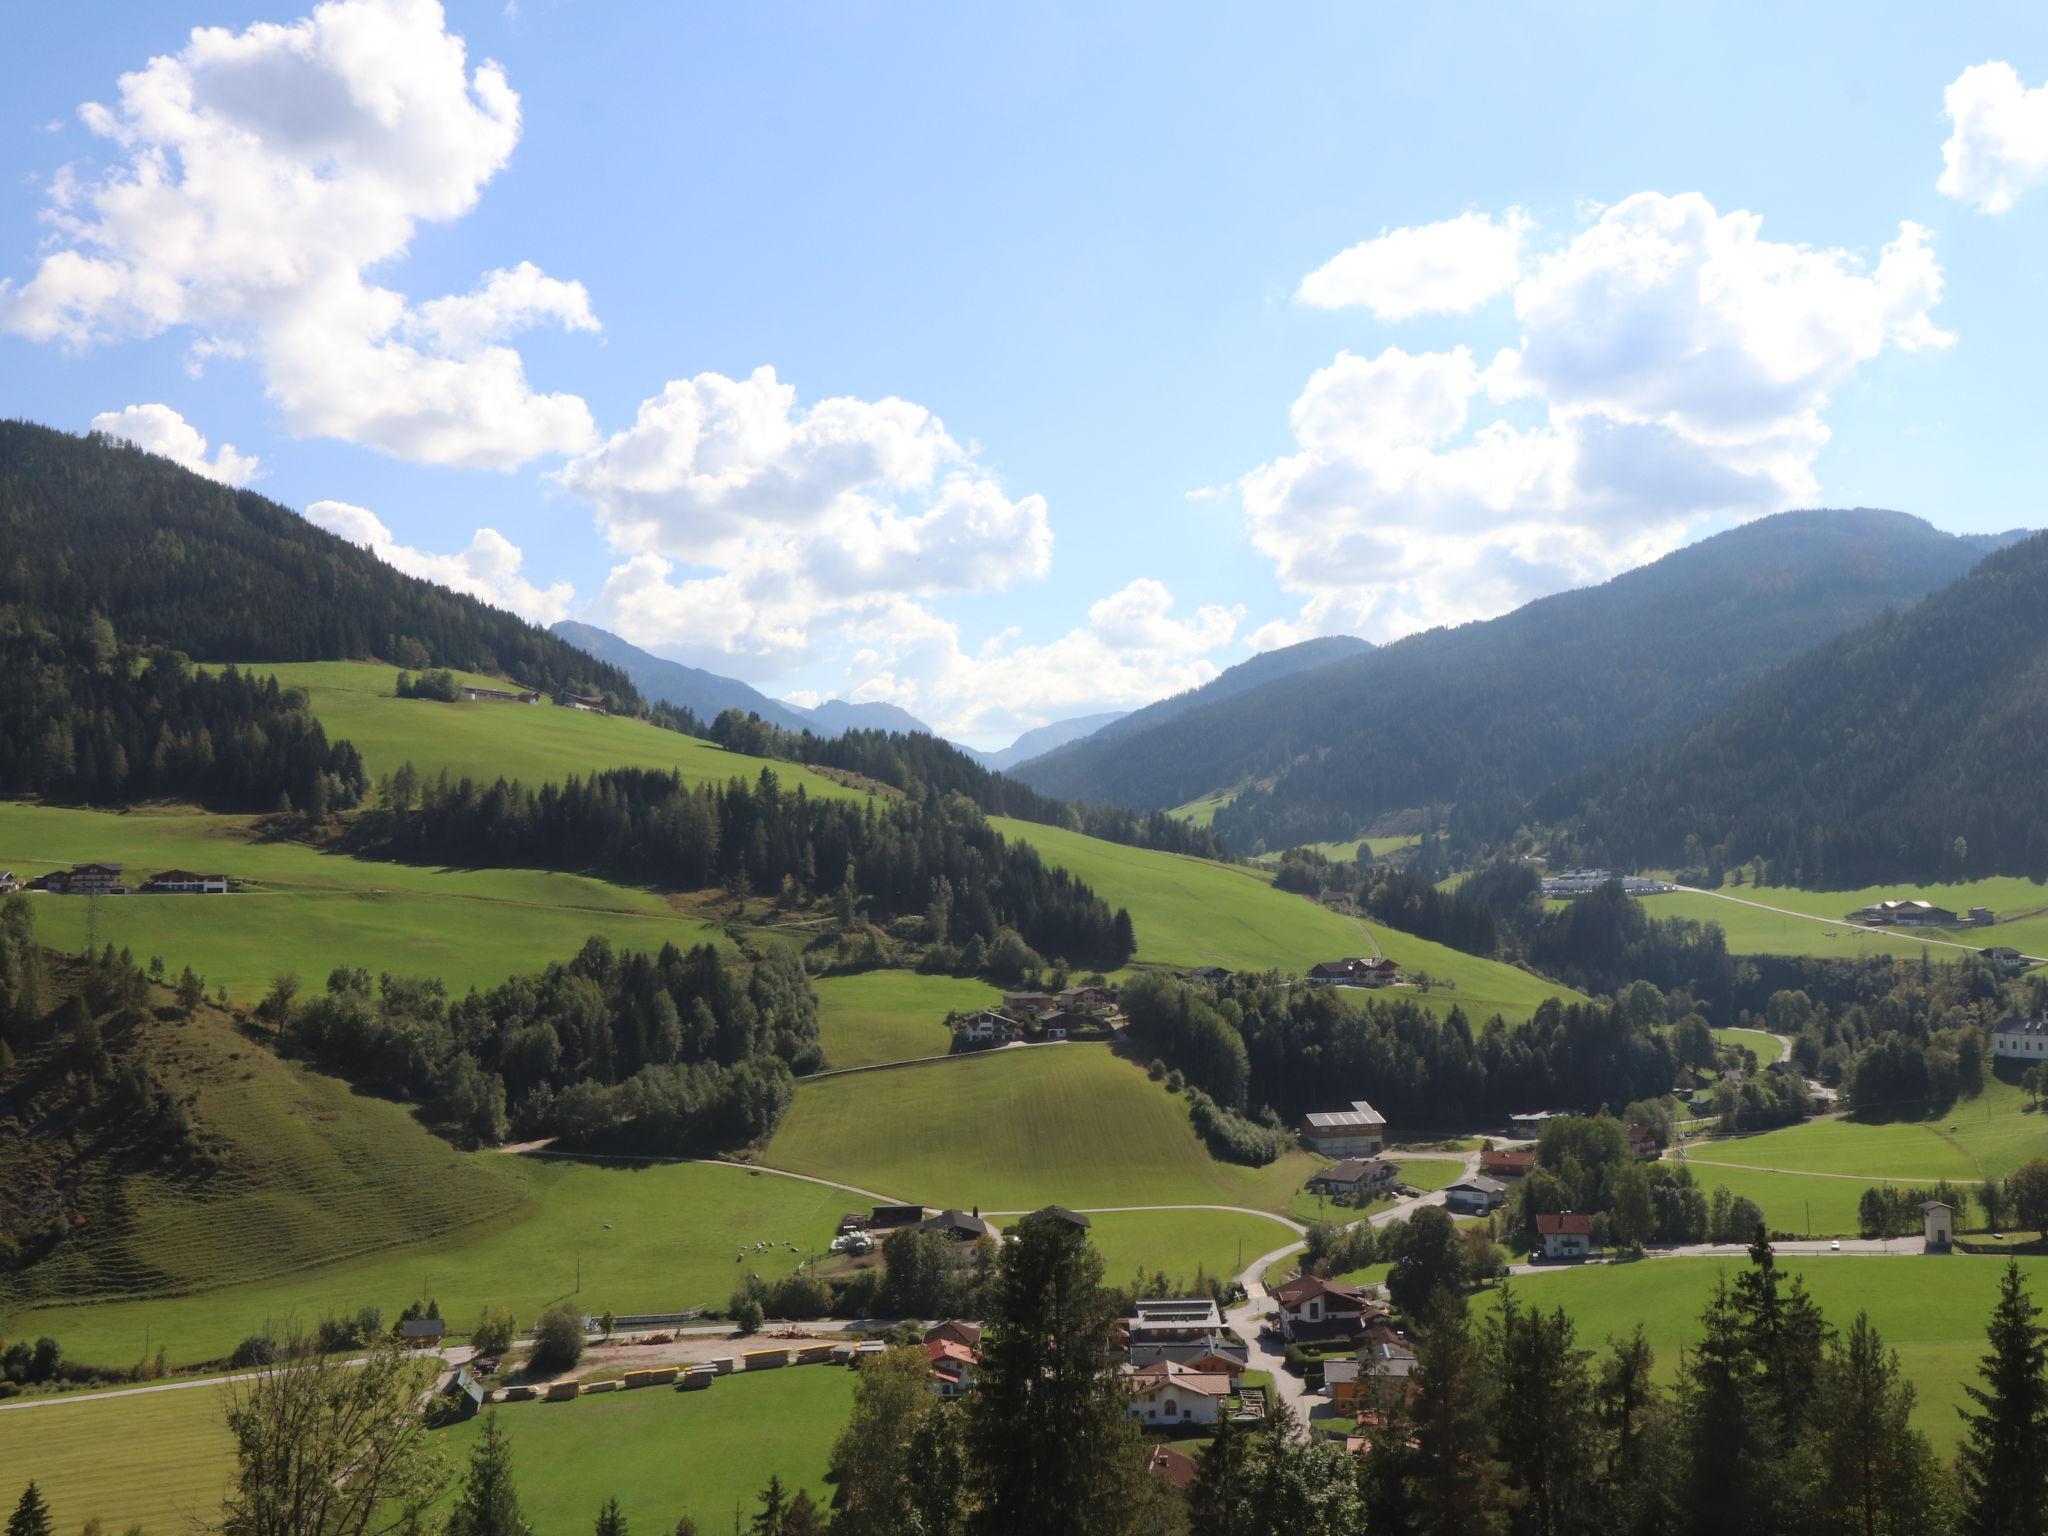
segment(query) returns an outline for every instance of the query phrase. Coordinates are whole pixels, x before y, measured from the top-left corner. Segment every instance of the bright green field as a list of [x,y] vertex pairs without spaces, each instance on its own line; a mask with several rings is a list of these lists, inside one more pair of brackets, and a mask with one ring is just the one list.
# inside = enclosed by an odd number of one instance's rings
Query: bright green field
[[1135,1275],[1163,1272],[1170,1279],[1191,1283],[1199,1270],[1212,1277],[1235,1277],[1251,1260],[1295,1241],[1293,1229],[1268,1218],[1225,1210],[1096,1212],[1092,1217],[1091,1243],[1103,1257],[1105,1283],[1123,1286]]
[[[2006,944],[2034,955],[2048,954],[2048,886],[2016,876],[1952,884],[1875,886],[1853,891],[1815,891],[1783,887],[1723,886],[1720,898],[1679,893],[1653,898],[1653,910],[1662,915],[1683,915],[1720,922],[1727,934],[1730,949],[1737,952],[1807,954],[1833,957],[1870,951],[1917,956],[1925,946],[1938,958],[1944,953],[1940,944],[1923,944],[1929,939],[1978,947]],[[1990,929],[1866,929],[1839,921],[1850,911],[1884,899],[1919,897],[1961,913],[1976,905],[1990,907],[2000,920]],[[1827,920],[1826,925],[1741,905],[1746,900]]]
[[[1064,830],[994,817],[993,824],[1008,838],[1035,846],[1048,861],[1069,869],[1112,905],[1130,909],[1138,940],[1137,963],[1186,968],[1214,962],[1235,970],[1287,969],[1300,972],[1318,961],[1357,954],[1368,947],[1359,923],[1272,885],[1263,871],[1108,843]],[[1460,1005],[1478,1022],[1496,1013],[1525,1019],[1545,997],[1574,995],[1526,973],[1381,926],[1372,930],[1385,954],[1406,968],[1457,984],[1424,994],[1410,988],[1384,994],[1415,1000],[1441,1013]]]
[[1945,1176],[1953,1181],[1977,1181],[1989,1176],[2004,1177],[2034,1157],[2048,1156],[2048,1115],[2028,1109],[2026,1097],[2015,1085],[1992,1078],[1979,1098],[1961,1100],[1938,1117],[1908,1121],[1816,1120],[1761,1135],[1694,1147],[1693,1156],[1760,1168],[1876,1176],[1924,1182]]
[[232,1448],[222,1417],[221,1393],[217,1388],[197,1387],[127,1398],[90,1398],[0,1411],[0,1499],[11,1510],[31,1475],[49,1502],[54,1530],[71,1534],[96,1517],[110,1531],[139,1523],[155,1536],[191,1529],[193,1520],[217,1520],[221,1495],[232,1464]]
[[[775,763],[727,752],[713,744],[632,719],[604,717],[543,703],[535,707],[501,702],[453,703],[395,698],[396,667],[360,662],[254,663],[242,669],[303,690],[330,738],[346,738],[355,744],[373,781],[409,760],[425,774],[467,775],[481,782],[517,778],[532,786],[613,767],[675,769],[689,782],[723,782],[735,776],[751,779],[769,765],[787,787],[801,782],[812,795],[851,797],[857,792],[795,764]],[[504,688],[504,681],[458,672],[457,681]]]
[[[509,1404],[495,1408],[514,1448],[515,1475],[525,1515],[539,1531],[579,1530],[591,1523],[604,1498],[617,1495],[630,1524],[659,1536],[688,1512],[707,1533],[727,1529],[736,1501],[751,1518],[758,1489],[772,1473],[823,1502],[829,1447],[851,1411],[853,1374],[842,1368],[819,1366],[721,1378],[709,1391],[682,1393],[663,1388],[610,1393],[559,1404]],[[18,1496],[17,1469],[32,1472],[51,1503],[55,1528],[71,1532],[95,1516],[113,1530],[138,1521],[157,1534],[218,1517],[220,1495],[233,1468],[218,1389],[201,1387],[131,1398],[93,1399],[0,1412],[0,1496],[11,1505]],[[473,1421],[435,1434],[452,1482],[431,1522],[444,1515],[480,1427]]]
[[1238,791],[1234,789],[1205,796],[1172,809],[1168,814],[1199,827],[1208,827],[1212,824],[1217,811],[1235,800]]
[[[1694,1157],[1690,1162],[1693,1178],[1710,1197],[1716,1186],[1726,1186],[1732,1194],[1753,1199],[1762,1211],[1768,1228],[1817,1238],[1854,1237],[1859,1234],[1858,1202],[1866,1187],[1891,1181],[1875,1178],[1840,1178],[1806,1174],[1765,1172],[1744,1167],[1710,1166]],[[1704,1148],[1699,1156],[1711,1155]]]
[[1184,1103],[1103,1045],[1078,1043],[975,1053],[941,1062],[799,1083],[794,1102],[761,1158],[766,1165],[824,1177],[926,1205],[1022,1212],[1051,1202],[1078,1208],[1147,1204],[1223,1203],[1279,1211],[1315,1164],[1306,1154],[1292,1153],[1259,1170],[1214,1160],[1193,1133]]
[[[1373,858],[1384,858],[1393,853],[1419,844],[1419,835],[1409,835],[1358,838],[1342,842],[1321,842],[1302,845],[1307,848],[1320,853],[1333,864],[1355,863],[1361,848],[1368,849]],[[1277,863],[1281,856],[1278,852],[1258,856],[1258,863]]]
[[[552,1301],[573,1296],[589,1311],[656,1312],[722,1304],[744,1273],[775,1279],[795,1268],[799,1257],[782,1244],[792,1240],[803,1254],[823,1254],[841,1213],[862,1203],[837,1190],[733,1167],[691,1164],[622,1169],[478,1152],[461,1156],[491,1163],[516,1203],[508,1214],[442,1236],[202,1294],[24,1311],[0,1324],[9,1337],[50,1333],[77,1359],[122,1365],[141,1356],[145,1339],[168,1347],[173,1365],[218,1357],[271,1321],[296,1317],[303,1325],[374,1302],[391,1318],[408,1301],[422,1293],[437,1298],[452,1324],[466,1329],[488,1304],[507,1305],[524,1325]],[[265,1232],[252,1223],[233,1252],[262,1253]],[[756,1254],[757,1239],[777,1246]]]
[[[625,949],[721,942],[716,928],[678,915],[656,894],[575,875],[525,870],[453,870],[350,858],[295,843],[251,841],[251,819],[180,812],[116,814],[0,801],[0,866],[27,875],[85,860],[114,860],[143,875],[174,866],[227,873],[259,888],[222,897],[116,897],[99,901],[100,938],[144,957],[161,954],[175,971],[187,963],[244,1005],[258,1000],[276,974],[291,969],[316,990],[336,965],[442,978],[453,996],[572,956],[594,932]],[[76,897],[36,896],[38,940],[55,948],[75,950],[84,943],[89,903]]]
[[[816,1365],[719,1378],[709,1389],[684,1393],[661,1387],[618,1392],[558,1403],[507,1404],[497,1408],[500,1426],[510,1435],[523,1513],[538,1532],[576,1532],[590,1528],[604,1499],[616,1495],[631,1531],[663,1536],[687,1513],[707,1535],[729,1530],[735,1505],[743,1505],[743,1529],[758,1507],[757,1492],[775,1473],[792,1495],[801,1487],[823,1506],[831,1493],[825,1480],[832,1443],[851,1413],[855,1373],[843,1367]],[[481,1428],[475,1420],[444,1432],[445,1452],[459,1470]]]
[[970,1012],[996,1004],[1001,996],[991,985],[970,979],[923,975],[901,970],[878,970],[819,979],[813,983],[818,998],[820,1033],[829,1068],[842,1069],[946,1054],[951,1036],[943,1021],[949,1011]]
[[[1962,1256],[1917,1256],[1780,1259],[1780,1269],[1800,1273],[1831,1323],[1845,1329],[1859,1310],[1867,1310],[1888,1345],[1897,1349],[1920,1394],[1914,1421],[1944,1453],[1958,1439],[1963,1384],[1973,1381],[2003,1260]],[[1728,1259],[1654,1259],[1626,1265],[1600,1265],[1514,1279],[1517,1297],[1544,1310],[1561,1305],[1576,1321],[1582,1345],[1599,1348],[1608,1336],[1625,1337],[1640,1320],[1657,1352],[1660,1375],[1668,1381],[1676,1370],[1680,1348],[1697,1342],[1699,1317],[1717,1275],[1734,1276],[1744,1265]],[[2037,1303],[2048,1299],[2048,1259],[2021,1259]]]

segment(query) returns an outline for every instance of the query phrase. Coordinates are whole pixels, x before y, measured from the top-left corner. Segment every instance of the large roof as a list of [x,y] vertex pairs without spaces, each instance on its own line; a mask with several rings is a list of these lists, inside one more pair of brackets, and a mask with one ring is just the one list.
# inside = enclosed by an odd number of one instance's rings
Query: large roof
[[1354,1101],[1348,1109],[1328,1111],[1311,1111],[1304,1117],[1308,1127],[1318,1131],[1369,1130],[1383,1128],[1387,1122],[1367,1101]]

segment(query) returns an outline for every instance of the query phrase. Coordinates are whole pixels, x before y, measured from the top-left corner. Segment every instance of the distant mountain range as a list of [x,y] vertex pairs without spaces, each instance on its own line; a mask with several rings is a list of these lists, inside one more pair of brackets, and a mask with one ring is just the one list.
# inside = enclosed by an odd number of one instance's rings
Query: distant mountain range
[[885,703],[857,704],[831,698],[812,708],[772,699],[744,682],[656,656],[601,628],[567,619],[550,626],[552,634],[625,672],[644,697],[689,709],[707,725],[728,707],[755,714],[781,728],[832,737],[857,728],[936,735],[932,728],[898,706]]
[[1421,634],[1277,677],[1203,697],[1204,690],[1133,715],[1092,737],[1019,766],[1013,775],[1048,795],[1149,809],[1171,807],[1216,791],[1248,786],[1216,815],[1215,830],[1239,850],[1353,836],[1382,812],[1453,803],[1512,819],[1528,796],[1594,763],[1693,726],[1769,671],[1892,609],[1910,606],[2020,535],[1955,536],[1900,512],[1861,510],[1782,513],[1712,537],[1598,586],[1541,599],[1500,618]]
[[1110,711],[1057,721],[1029,729],[1018,736],[1010,746],[993,751],[966,750],[987,768],[1005,772],[1016,765],[1088,736],[1126,717],[1126,711]]
[[1563,827],[1574,849],[1605,864],[1688,866],[1713,876],[1728,866],[1762,858],[1773,883],[1850,886],[1905,877],[2048,876],[2048,533],[1993,553],[1963,577],[1902,614],[1886,613],[1757,680],[1692,728],[1570,778],[1536,798],[1532,816]]

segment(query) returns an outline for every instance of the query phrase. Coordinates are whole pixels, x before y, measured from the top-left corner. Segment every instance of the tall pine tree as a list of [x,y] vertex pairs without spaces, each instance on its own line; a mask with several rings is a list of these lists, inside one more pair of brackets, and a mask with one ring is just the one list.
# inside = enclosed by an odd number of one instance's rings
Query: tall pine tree
[[1960,1409],[1967,1427],[1957,1463],[1964,1491],[1963,1531],[1969,1536],[2042,1536],[2048,1529],[2048,1339],[2017,1262],[2009,1260],[1988,1330],[1989,1349],[1980,1366],[1980,1383],[1964,1387],[1975,1409]]
[[445,1528],[445,1536],[530,1536],[530,1527],[523,1518],[512,1475],[512,1447],[500,1428],[495,1411],[485,1414],[456,1502]]

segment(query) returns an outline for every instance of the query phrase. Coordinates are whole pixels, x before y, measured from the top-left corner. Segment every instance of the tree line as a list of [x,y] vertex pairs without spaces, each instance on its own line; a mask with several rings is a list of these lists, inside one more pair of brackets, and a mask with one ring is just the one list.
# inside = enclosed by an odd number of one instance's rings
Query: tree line
[[1484,1121],[1538,1104],[1623,1104],[1668,1092],[1676,1074],[1666,998],[1651,986],[1612,1002],[1544,1000],[1527,1023],[1511,1027],[1497,1015],[1478,1028],[1456,1007],[1440,1018],[1410,999],[1369,997],[1362,1002],[1273,973],[1235,977],[1212,991],[1154,973],[1132,979],[1120,996],[1134,1044],[1184,1072],[1187,1081],[1227,1109],[1242,1113],[1271,1109],[1285,1122],[1369,1090],[1374,1106],[1390,1119],[1412,1124]]
[[731,751],[848,771],[904,791],[916,783],[937,794],[963,794],[987,813],[1063,828],[1119,844],[1223,860],[1230,857],[1210,831],[1159,810],[1144,815],[1116,805],[1071,804],[1043,794],[1014,779],[985,767],[950,742],[927,734],[855,729],[834,737],[789,730],[732,707],[720,713],[709,728],[708,737]]
[[673,1155],[730,1149],[763,1138],[776,1126],[793,1092],[793,1075],[820,1065],[815,998],[798,960],[777,948],[751,964],[735,965],[712,946],[619,954],[594,936],[573,959],[450,1003],[441,982],[383,975],[374,987],[366,971],[344,968],[331,973],[323,993],[300,1000],[295,978],[281,977],[257,1012],[278,1029],[281,1043],[357,1083],[429,1105],[452,1134],[471,1145],[553,1136],[572,1146]]
[[178,797],[225,810],[268,812],[283,808],[325,813],[355,806],[369,787],[362,760],[351,742],[329,740],[302,693],[229,667],[215,673],[196,670],[181,653],[163,650],[148,656],[120,639],[101,615],[57,624],[18,608],[0,609],[0,793],[107,806],[150,797]]
[[862,905],[879,918],[928,913],[943,890],[948,928],[934,942],[993,944],[1005,927],[1015,929],[1038,953],[1105,970],[1122,966],[1136,949],[1131,920],[1065,870],[1046,865],[1033,847],[1005,840],[965,795],[932,793],[916,782],[901,797],[813,798],[801,785],[786,791],[771,768],[753,780],[691,786],[672,770],[614,769],[533,789],[517,780],[422,779],[408,762],[393,776],[381,810],[358,829],[362,843],[407,860],[600,872],[615,878],[686,891],[719,885],[736,894],[772,894],[794,906],[821,899]]

